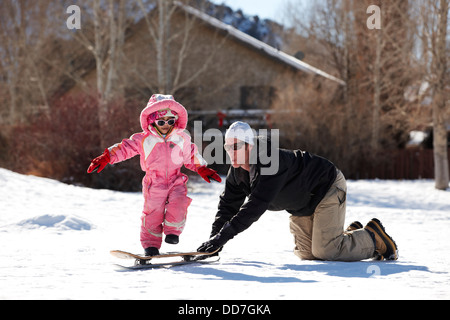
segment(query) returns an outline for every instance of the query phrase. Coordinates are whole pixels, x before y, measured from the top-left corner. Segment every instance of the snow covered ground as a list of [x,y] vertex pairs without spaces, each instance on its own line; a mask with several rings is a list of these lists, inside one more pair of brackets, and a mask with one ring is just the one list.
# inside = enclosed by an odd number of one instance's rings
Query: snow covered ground
[[[128,193],[91,189],[63,184],[54,180],[22,175],[0,168],[0,299],[254,299],[450,299],[450,192],[436,191],[431,180],[409,181],[348,181],[347,224],[357,219],[364,224],[373,217],[378,217],[399,246],[400,259],[395,262],[376,262],[369,260],[353,263],[317,261],[301,261],[292,253],[293,241],[288,228],[288,214],[284,212],[268,212],[250,228],[227,244],[218,263],[205,265],[189,265],[166,269],[125,272],[116,270],[113,263],[128,263],[133,261],[119,260],[109,254],[110,249],[118,249],[141,252],[139,240],[140,213],[143,202],[141,193]],[[162,251],[194,250],[208,237],[220,194],[225,184],[190,181],[190,195],[193,199],[188,215],[187,225],[178,245],[163,244]]]

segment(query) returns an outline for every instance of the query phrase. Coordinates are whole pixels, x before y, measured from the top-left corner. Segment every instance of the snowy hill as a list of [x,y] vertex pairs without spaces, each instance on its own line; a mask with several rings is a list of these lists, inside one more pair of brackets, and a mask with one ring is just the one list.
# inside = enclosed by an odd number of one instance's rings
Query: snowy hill
[[[288,214],[284,212],[268,212],[250,228],[227,244],[218,263],[206,265],[188,265],[175,268],[128,272],[118,272],[113,263],[127,262],[110,256],[109,249],[120,249],[141,252],[139,240],[140,213],[143,202],[141,194],[88,189],[64,184],[53,180],[22,175],[0,168],[0,242],[2,246],[0,253],[0,299],[316,299],[450,299],[450,192],[436,191],[431,180],[411,181],[348,181],[347,223],[357,219],[364,224],[373,217],[379,217],[398,244],[400,256],[397,262],[375,262],[370,260],[350,263],[314,261],[302,261],[292,254],[293,242],[288,227]],[[209,184],[192,180],[189,185],[193,202],[189,210],[187,225],[178,245],[163,244],[162,251],[192,250],[207,240],[223,184]]]

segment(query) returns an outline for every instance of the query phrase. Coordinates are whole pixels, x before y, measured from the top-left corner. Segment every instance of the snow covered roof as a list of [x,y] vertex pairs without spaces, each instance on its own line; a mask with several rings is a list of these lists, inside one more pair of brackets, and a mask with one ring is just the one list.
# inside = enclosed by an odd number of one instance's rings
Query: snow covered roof
[[199,10],[177,1],[176,0],[175,4],[190,14],[215,27],[227,33],[233,37],[259,50],[272,57],[285,63],[298,70],[311,74],[316,74],[343,85],[346,85],[344,81],[310,65],[294,57],[267,44],[215,18]]

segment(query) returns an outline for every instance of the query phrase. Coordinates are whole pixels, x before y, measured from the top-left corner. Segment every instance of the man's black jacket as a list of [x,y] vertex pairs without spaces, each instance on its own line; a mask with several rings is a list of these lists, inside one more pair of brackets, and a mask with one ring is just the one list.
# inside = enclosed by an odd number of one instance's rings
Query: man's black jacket
[[[274,149],[279,153],[278,162],[278,170],[273,174],[267,175],[261,174],[261,169],[274,164],[262,165],[261,160],[261,154],[256,154],[255,150],[271,150],[270,143],[266,138],[258,137],[255,141],[251,159],[256,159],[250,166],[250,172],[243,169],[230,167],[226,180],[225,189],[221,196],[215,221],[213,222],[211,237],[219,233],[225,242],[249,227],[253,222],[257,221],[266,210],[284,210],[296,216],[307,216],[312,214],[318,204],[323,198],[336,178],[336,168],[333,163],[321,157],[299,150]],[[258,147],[263,143],[267,143],[269,147],[263,148]],[[247,196],[248,200],[244,203]]]

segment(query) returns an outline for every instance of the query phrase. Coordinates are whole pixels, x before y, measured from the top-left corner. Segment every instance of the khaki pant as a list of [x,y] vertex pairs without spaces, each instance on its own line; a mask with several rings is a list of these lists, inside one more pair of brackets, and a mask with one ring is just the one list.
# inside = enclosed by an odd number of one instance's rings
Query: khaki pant
[[330,189],[317,207],[313,215],[301,217],[291,215],[290,220],[290,230],[294,237],[295,245],[294,253],[303,260],[311,260],[352,261],[357,261],[370,258],[373,256],[375,248],[373,240],[367,231],[360,229],[352,232],[344,233],[344,228],[346,208],[346,180],[342,173],[338,171],[337,177]]

